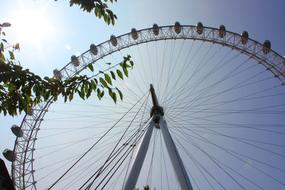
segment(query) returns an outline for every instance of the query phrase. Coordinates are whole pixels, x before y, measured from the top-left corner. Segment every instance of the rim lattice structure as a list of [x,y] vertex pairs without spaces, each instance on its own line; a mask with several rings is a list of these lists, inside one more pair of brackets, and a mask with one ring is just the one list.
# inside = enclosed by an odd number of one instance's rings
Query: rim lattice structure
[[[226,31],[221,37],[221,28],[206,27],[202,27],[202,32],[199,32],[197,26],[191,25],[169,25],[156,28],[154,27],[130,32],[111,39],[96,46],[97,50],[96,55],[90,50],[83,53],[78,57],[81,64],[76,67],[70,62],[61,69],[60,72],[63,80],[78,74],[82,71],[91,63],[96,64],[96,61],[117,51],[136,45],[153,41],[182,39],[189,40],[198,40],[218,44],[235,50],[246,55],[261,64],[284,84],[285,84],[285,61],[283,57],[271,49],[267,48],[263,44],[249,38],[247,38],[245,43],[243,43],[243,36],[237,33]],[[35,144],[37,139],[37,135],[44,117],[53,101],[51,98],[50,100],[34,108],[32,113],[25,115],[23,120],[20,126],[23,132],[23,137],[17,137],[15,141],[14,152],[16,156],[16,160],[12,162],[12,176],[16,189],[37,189],[34,175],[35,171],[33,166],[34,160]],[[133,37],[134,33],[138,36],[135,38]],[[116,44],[113,43],[115,39]]]

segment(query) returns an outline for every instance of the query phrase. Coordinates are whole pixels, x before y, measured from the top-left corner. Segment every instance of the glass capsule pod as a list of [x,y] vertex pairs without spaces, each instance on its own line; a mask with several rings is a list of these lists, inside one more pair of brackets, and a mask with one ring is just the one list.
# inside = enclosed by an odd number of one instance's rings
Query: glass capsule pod
[[90,51],[93,55],[97,55],[98,54],[98,50],[95,44],[91,44],[90,47]]
[[131,31],[131,35],[133,39],[133,40],[137,40],[138,38],[138,34],[136,29],[134,27]]
[[11,128],[12,133],[17,137],[23,137],[23,133],[22,129],[18,126],[17,125],[13,125]]
[[248,41],[249,35],[247,31],[243,31],[241,35],[241,41],[244,46]]
[[16,160],[16,156],[14,152],[15,151],[13,151],[9,149],[5,149],[2,154],[3,154],[3,155],[7,160],[12,162]]
[[53,72],[54,77],[57,79],[62,79],[62,75],[60,71],[56,69],[54,69]]
[[226,35],[226,29],[224,25],[220,25],[219,30],[219,37],[222,38]]
[[76,67],[78,67],[80,64],[80,62],[77,56],[73,55],[71,57],[71,63]]
[[265,40],[263,44],[262,50],[264,54],[268,54],[271,48],[271,42],[269,40]]
[[110,39],[111,43],[113,46],[117,46],[117,39],[115,35],[111,35]]
[[174,30],[178,35],[181,31],[181,26],[179,22],[175,22],[174,26]]
[[198,22],[196,28],[197,33],[200,35],[203,33],[204,27],[202,23],[200,22]]
[[153,24],[153,26],[152,30],[155,36],[156,34],[156,37],[159,33],[159,28],[157,24]]

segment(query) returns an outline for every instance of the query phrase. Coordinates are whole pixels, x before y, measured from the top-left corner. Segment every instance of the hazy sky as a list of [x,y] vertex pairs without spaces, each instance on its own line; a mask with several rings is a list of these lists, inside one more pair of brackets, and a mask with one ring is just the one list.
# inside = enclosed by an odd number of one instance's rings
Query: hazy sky
[[[119,35],[128,32],[133,28],[141,29],[152,26],[153,22],[159,25],[168,25],[178,21],[182,24],[190,24],[194,25],[200,21],[206,26],[217,27],[222,24],[226,25],[227,30],[240,33],[244,30],[248,31],[250,37],[259,41],[270,40],[273,49],[282,55],[285,55],[285,21],[284,0],[274,0],[270,1],[262,0],[178,0],[174,1],[170,0],[131,0],[127,1],[120,0],[111,7],[118,17],[118,19],[115,26],[108,26],[102,21],[97,19],[94,15],[83,12],[77,7],[70,8],[68,1],[38,0],[1,0],[0,7],[0,22],[11,22],[12,27],[7,30],[7,37],[11,43],[15,42],[19,42],[22,50],[16,55],[23,66],[42,76],[51,76],[53,69],[62,67],[69,62],[70,56],[74,54],[78,55],[88,49],[90,43],[98,44],[109,39],[111,34]],[[23,116],[13,117],[6,117],[0,116],[0,150],[7,148],[13,148],[15,138],[10,129],[11,125],[16,124],[20,125]],[[42,22],[36,19],[31,19],[31,16],[26,16],[27,20],[20,19],[21,15],[26,15],[25,10],[30,10],[30,12],[36,12]],[[38,31],[43,35],[36,36],[30,34],[36,31],[35,24],[43,29]],[[3,158],[2,153],[0,157]]]

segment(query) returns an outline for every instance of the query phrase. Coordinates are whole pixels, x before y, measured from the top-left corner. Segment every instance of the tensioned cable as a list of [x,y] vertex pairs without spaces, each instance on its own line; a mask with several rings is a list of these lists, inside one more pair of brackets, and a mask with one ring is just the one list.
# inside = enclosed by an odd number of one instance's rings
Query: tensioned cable
[[[94,177],[93,181],[87,186],[90,187],[91,187],[94,182],[99,176],[103,171],[102,171],[106,163],[110,160],[112,155],[119,144],[125,135],[131,125],[137,116],[142,107],[147,100],[148,98],[148,96],[147,96],[144,101],[142,105],[137,112],[134,117],[131,121],[131,122],[125,130],[118,142],[117,142],[115,146],[106,160],[99,170],[99,171],[96,176],[93,174],[80,188],[80,189],[90,180]],[[140,98],[139,102],[141,100]],[[149,96],[149,93],[148,94]]]
[[[134,147],[130,147],[129,149],[130,149],[125,157],[123,158],[124,154],[122,155],[120,159],[123,159],[121,162],[122,163],[119,163],[119,159],[115,165],[115,167],[118,163],[119,164],[115,170],[108,179],[103,186],[102,189],[104,189],[111,179],[121,166],[128,156],[134,149]],[[141,133],[140,136],[137,137],[137,139],[135,139],[135,144],[139,142],[139,141],[143,136],[147,129],[145,130],[143,130],[145,131]],[[114,166],[109,172],[97,186],[95,189],[97,189],[101,183],[102,182],[104,181],[107,176],[114,168]],[[150,125],[146,128],[151,127]]]
[[[192,156],[192,154],[187,151],[186,150],[185,148],[179,140],[177,140],[177,146],[180,147],[182,151],[186,153],[186,154],[190,159],[201,174],[211,188],[213,190],[215,190],[215,188],[212,183],[211,184],[209,180],[206,176],[205,173],[204,173],[205,172],[218,184],[222,189],[226,190],[226,189],[219,180],[205,168],[199,161]],[[203,173],[203,171],[201,170],[205,170],[204,171]],[[191,172],[188,173],[191,174]],[[198,185],[197,186],[198,188]]]
[[[203,139],[204,143],[206,141],[211,144],[219,148],[220,148],[228,153],[232,156],[236,158],[238,160],[244,163],[247,161],[245,160],[244,159],[239,157],[237,153],[234,153],[234,151],[230,150],[218,145],[217,144],[212,142],[208,140],[202,136],[197,134],[200,138],[205,139],[204,141]],[[285,186],[285,184],[281,181],[271,175],[259,168],[252,165],[251,167],[252,167],[263,174],[267,176],[273,180],[284,186]],[[255,185],[259,187],[260,186],[251,180],[247,178],[248,180],[249,181]],[[202,140],[198,138],[194,136],[192,136],[193,138],[197,138],[195,139]],[[184,133],[182,133],[180,134],[184,135]],[[244,175],[243,178],[246,178]],[[221,161],[218,162],[222,163]],[[235,154],[232,154],[233,153]]]
[[83,158],[94,148],[96,144],[97,144],[118,124],[129,112],[130,111],[142,100],[140,99],[123,115],[110,129],[109,129],[90,147],[74,164],[65,172],[48,188],[48,190],[52,189],[70,170]]
[[[238,160],[244,163],[245,162],[247,162],[242,158],[239,156],[243,155],[227,148],[225,148],[213,142],[212,142],[206,138],[197,133],[193,131],[191,132],[197,135],[201,138],[208,143],[212,144],[213,145],[218,148],[223,150]],[[255,166],[251,166],[254,168],[258,171],[272,179],[282,185],[285,186],[285,183],[279,180],[273,176],[269,174],[261,169]],[[276,169],[276,167],[265,163],[265,165]],[[185,132],[180,132],[180,130],[178,129],[177,131],[179,132],[184,136],[185,134]],[[260,162],[260,161],[258,162],[264,164],[264,162]],[[248,158],[251,158],[247,156],[245,156]],[[195,139],[195,136],[191,136],[194,137]],[[172,131],[175,132],[177,132],[176,131]],[[185,140],[187,143],[186,139]],[[200,140],[199,138],[198,140]],[[188,139],[189,141],[189,138]]]
[[[192,142],[190,143],[200,151],[206,155],[216,166],[220,169],[231,179],[241,188],[245,190],[247,189],[238,181],[237,180],[236,178],[226,170],[224,170],[226,169],[222,167],[222,165],[217,162],[217,160],[198,145],[196,143]],[[189,138],[188,140],[190,140]]]

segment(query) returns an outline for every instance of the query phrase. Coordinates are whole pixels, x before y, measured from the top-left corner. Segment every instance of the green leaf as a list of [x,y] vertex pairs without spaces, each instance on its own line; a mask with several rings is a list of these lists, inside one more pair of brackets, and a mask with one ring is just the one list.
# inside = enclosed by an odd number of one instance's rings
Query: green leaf
[[108,85],[104,79],[100,77],[99,80],[102,85],[107,88],[108,88]]
[[91,80],[91,88],[94,90],[96,90],[97,86],[95,82],[95,80]]
[[93,64],[91,63],[86,66],[93,72],[94,70]]
[[98,87],[97,92],[97,96],[100,101],[101,99],[101,91]]
[[121,100],[123,100],[123,95],[121,91],[116,87],[116,89],[118,92]]
[[134,62],[132,60],[128,61],[130,62],[132,68],[134,66]]
[[102,91],[100,95],[101,99],[104,95],[104,91]]
[[116,77],[113,71],[110,71],[111,75],[114,80],[116,80]]
[[92,86],[91,83],[88,83],[88,87],[89,87],[87,92],[86,93],[86,97],[89,98],[91,94],[93,89],[92,90]]
[[69,101],[71,101],[72,100],[74,95],[74,91],[72,91],[69,95]]
[[123,71],[126,77],[127,76],[128,78],[128,71],[126,67],[123,67]]
[[12,51],[8,51],[10,56],[11,61],[12,60],[15,60],[15,57],[13,52]]
[[87,81],[85,81],[84,84],[85,93],[87,93],[89,90],[89,82]]
[[112,99],[113,99],[114,103],[118,102],[117,101],[117,97],[116,93],[114,93],[109,87],[109,94]]
[[112,94],[112,98],[115,103],[117,102],[117,97],[116,93],[113,92]]
[[105,80],[111,85],[112,85],[112,81],[110,76],[109,75],[105,73],[104,76],[105,76]]
[[16,86],[12,83],[8,83],[7,85],[9,93],[10,92],[11,92],[15,90],[16,88]]
[[122,72],[118,69],[116,71],[118,76],[123,80],[123,76]]
[[85,89],[83,84],[81,87],[81,89],[82,90],[78,91],[78,95],[79,93],[80,98],[85,99]]

